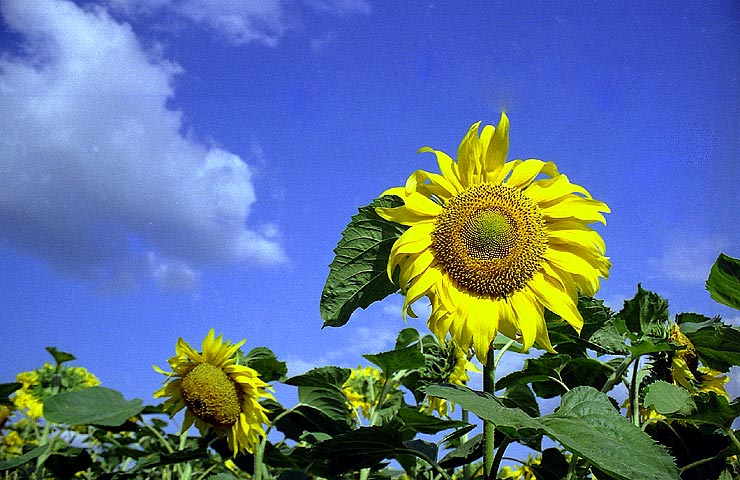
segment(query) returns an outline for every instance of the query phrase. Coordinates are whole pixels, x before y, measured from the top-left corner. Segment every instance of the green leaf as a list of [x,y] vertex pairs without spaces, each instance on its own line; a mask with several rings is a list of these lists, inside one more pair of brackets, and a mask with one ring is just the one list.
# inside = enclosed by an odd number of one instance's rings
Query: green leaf
[[276,421],[276,428],[288,438],[297,441],[301,440],[306,432],[327,434],[333,436],[344,433],[350,430],[350,427],[346,421],[340,421],[330,417],[320,410],[309,405],[299,404],[289,410]]
[[92,425],[119,426],[125,423],[129,418],[138,414],[143,410],[142,400],[134,399],[129,401],[125,400],[121,393],[114,390],[102,387],[92,387],[85,389],[60,393],[44,400],[44,417],[51,422],[73,425]]
[[669,319],[668,302],[664,299],[655,293],[645,290],[638,283],[638,290],[633,299],[624,302],[623,308],[616,316],[623,319],[628,330],[639,335],[648,335],[660,338]]
[[278,360],[274,353],[269,349],[265,347],[256,347],[249,352],[243,360],[243,363],[257,371],[260,375],[261,379],[266,382],[281,381],[286,377],[288,371],[286,363]]
[[393,284],[387,277],[387,264],[391,249],[396,240],[408,227],[390,222],[377,215],[374,208],[381,207],[389,208],[403,205],[403,201],[393,196],[385,196],[374,200],[370,205],[359,208],[359,213],[352,217],[334,251],[336,256],[329,266],[330,270],[320,299],[320,313],[325,326],[339,327],[347,323],[352,313],[359,308],[365,308],[375,301],[379,301],[398,290],[398,286]]
[[482,392],[475,392],[466,387],[453,385],[435,385],[427,388],[427,394],[449,400],[474,413],[480,418],[491,421],[499,431],[513,440],[519,440],[535,435],[542,427],[539,421],[517,408],[508,408],[503,405],[500,400]]
[[0,471],[3,471],[15,468],[37,458],[43,454],[47,450],[47,446],[45,443],[44,445],[40,445],[22,455],[13,458],[5,461],[0,461]]
[[644,406],[653,409],[659,413],[665,415],[671,415],[676,414],[687,415],[696,409],[696,405],[693,400],[691,394],[685,389],[663,381],[656,381],[645,388]]
[[0,384],[0,404],[9,404],[13,403],[9,400],[9,396],[18,390],[22,388],[22,383],[16,382],[12,382],[10,383],[6,383]]
[[740,364],[740,329],[724,324],[716,318],[710,321],[698,324],[682,323],[681,329],[693,344],[702,363],[710,368],[724,372],[728,372],[731,367]]
[[300,403],[311,407],[321,412],[325,416],[341,424],[348,425],[352,423],[350,412],[346,404],[347,400],[342,386],[350,376],[350,369],[336,367],[321,367],[288,379],[284,383],[291,385],[298,386],[298,397]]
[[[598,344],[592,344],[589,340],[593,334],[603,328],[614,315],[609,307],[605,306],[602,300],[590,297],[579,295],[577,307],[584,320],[580,335],[568,324],[549,312],[546,314],[547,326],[551,342],[558,352],[582,356],[586,356],[586,347],[604,353],[613,353],[611,352],[602,352]],[[618,335],[617,342],[623,343],[622,335]]]
[[681,416],[682,420],[693,423],[704,423],[726,428],[730,426],[737,417],[740,416],[740,399],[730,402],[724,396],[720,395],[713,391],[709,391],[694,395],[693,399],[696,404],[696,409],[687,415]]
[[390,427],[372,426],[374,427],[363,427],[340,435],[316,445],[310,452],[326,476],[336,476],[350,470],[356,470],[375,467],[384,459],[391,458],[397,453],[405,450],[400,432]]
[[515,383],[531,383],[534,390],[541,398],[552,398],[561,394],[566,391],[565,387],[558,382],[562,382],[561,373],[565,366],[571,359],[570,355],[564,354],[550,355],[552,354],[546,354],[538,358],[530,358],[526,360],[522,369],[505,376],[496,382],[496,390],[506,388]]
[[400,331],[397,337],[396,342],[394,349],[406,347],[412,344],[420,341],[421,336],[418,331],[414,328],[405,328]]
[[612,318],[607,321],[599,328],[588,337],[589,347],[598,353],[614,355],[624,355],[629,353],[629,348],[626,342],[627,329],[624,320],[620,318]]
[[439,463],[442,468],[448,469],[471,464],[483,456],[483,434],[478,434],[462,444],[458,447],[445,455],[440,461]]
[[196,446],[167,454],[159,453],[155,453],[139,459],[133,467],[125,472],[120,472],[113,474],[110,478],[114,480],[141,478],[139,473],[145,470],[187,462],[208,457],[207,451],[202,446]]
[[423,368],[425,364],[425,357],[416,344],[402,348],[388,351],[376,354],[366,354],[362,356],[376,365],[381,369],[387,378],[391,377],[396,373],[403,370],[410,370]]
[[740,260],[721,253],[711,269],[710,274],[706,283],[706,287],[713,299],[718,302],[736,309],[740,309]]
[[[514,440],[528,431],[541,433],[560,443],[568,450],[586,459],[603,471],[616,478],[627,480],[636,478],[658,480],[679,479],[679,473],[671,457],[645,433],[618,413],[607,396],[590,387],[577,387],[563,395],[560,407],[555,413],[537,418],[530,417],[520,410],[503,407],[496,399],[484,394],[479,394],[463,387],[445,386],[429,387],[431,394],[451,400],[485,420],[492,422],[497,428]],[[613,445],[620,445],[617,450]]]
[[55,361],[58,366],[65,362],[71,361],[76,359],[76,357],[70,353],[64,352],[58,350],[54,347],[46,347],[46,350],[51,354]]
[[414,433],[433,434],[449,429],[463,427],[469,425],[465,422],[453,420],[445,420],[419,411],[413,408],[404,407],[399,409],[397,415],[397,419],[400,423],[399,430],[408,430]]
[[343,384],[347,381],[351,373],[350,369],[331,366],[315,368],[303,374],[288,378],[284,383],[295,386],[335,386],[341,388]]

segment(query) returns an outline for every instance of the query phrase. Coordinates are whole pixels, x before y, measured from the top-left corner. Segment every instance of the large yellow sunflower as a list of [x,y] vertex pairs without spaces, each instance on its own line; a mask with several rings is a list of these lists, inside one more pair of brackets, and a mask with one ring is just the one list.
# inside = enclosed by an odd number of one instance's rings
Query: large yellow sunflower
[[153,395],[157,397],[169,397],[164,405],[171,417],[186,407],[182,431],[186,431],[194,423],[201,432],[212,426],[217,433],[226,435],[229,447],[235,454],[245,451],[253,453],[260,440],[265,434],[264,426],[267,422],[266,409],[258,402],[262,397],[274,398],[265,390],[271,387],[259,377],[258,372],[249,367],[237,364],[235,354],[245,341],[234,344],[222,340],[222,335],[216,337],[212,328],[202,343],[202,352],[197,352],[180,337],[176,345],[176,355],[167,360],[173,371],[166,372],[155,366],[155,370],[168,376],[164,386]]
[[580,332],[583,320],[576,307],[578,291],[591,296],[599,289],[600,277],[607,277],[610,266],[603,239],[587,225],[594,222],[606,223],[602,212],[609,212],[607,205],[594,199],[583,187],[571,183],[566,175],[560,174],[555,164],[536,159],[507,161],[509,120],[503,113],[498,128],[487,124],[478,135],[480,123],[474,124],[460,143],[456,161],[443,152],[424,147],[419,152],[434,152],[442,175],[419,170],[409,177],[405,186],[388,189],[384,194],[399,196],[405,205],[394,208],[378,208],[377,213],[385,219],[411,227],[394,243],[388,263],[388,273],[391,278],[396,266],[400,267],[400,287],[405,296],[404,311],[415,317],[410,305],[425,295],[431,300],[432,312],[427,324],[441,341],[449,332],[457,345],[464,349],[473,348],[478,360],[485,361],[489,347],[498,331],[521,342],[525,351],[536,342],[542,348],[553,352],[544,320],[544,308],[553,311]]

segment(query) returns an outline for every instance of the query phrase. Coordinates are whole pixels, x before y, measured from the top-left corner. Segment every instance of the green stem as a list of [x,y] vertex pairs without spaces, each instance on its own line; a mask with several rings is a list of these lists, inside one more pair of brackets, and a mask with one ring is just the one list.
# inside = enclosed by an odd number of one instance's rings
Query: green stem
[[635,358],[630,355],[624,359],[622,363],[616,368],[611,376],[601,390],[602,393],[606,393],[610,391],[616,384],[621,382],[623,377],[629,366]]
[[[468,480],[472,478],[472,468],[470,464],[466,462],[462,469],[463,480]],[[461,416],[461,420],[466,423],[469,423],[469,413],[467,409],[462,409]],[[469,436],[467,433],[461,437],[461,443],[468,442]]]
[[[192,474],[192,464],[187,462],[183,463],[177,464],[177,466],[180,472],[179,479],[182,480],[189,480]],[[184,450],[188,438],[188,434],[187,430],[180,434],[179,449],[180,451]]]
[[[483,426],[484,440],[484,480],[491,480],[495,479],[497,472],[493,471],[494,462],[495,426],[491,421],[484,420]],[[483,391],[494,396],[495,392],[495,379],[496,359],[494,353],[493,343],[491,343],[483,370]]]
[[638,402],[638,396],[639,382],[637,378],[639,369],[639,361],[636,360],[633,365],[632,373],[630,381],[629,400],[630,410],[633,424],[639,427],[640,425],[640,414]]
[[740,451],[740,442],[736,436],[734,434],[731,427],[729,428],[724,429],[725,433],[727,434],[737,450]]

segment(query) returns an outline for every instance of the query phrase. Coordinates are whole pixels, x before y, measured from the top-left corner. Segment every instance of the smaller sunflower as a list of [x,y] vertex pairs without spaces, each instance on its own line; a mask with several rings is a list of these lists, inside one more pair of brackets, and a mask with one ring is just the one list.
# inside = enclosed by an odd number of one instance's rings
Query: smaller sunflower
[[[371,421],[373,410],[378,404],[378,397],[382,393],[386,380],[381,371],[374,367],[369,366],[363,367],[359,365],[356,369],[352,369],[349,377],[342,386],[343,391],[347,399],[348,408],[352,411],[352,415],[359,423],[362,417]],[[399,384],[395,382],[389,386],[384,402],[392,401],[394,396],[400,396]]]
[[60,392],[78,390],[99,385],[100,381],[95,376],[83,367],[70,367],[63,365],[55,366],[47,362],[39,369],[19,373],[16,378],[17,382],[21,383],[22,387],[13,394],[12,401],[17,409],[33,419],[37,419],[43,416],[43,400]]
[[233,344],[223,340],[221,334],[217,338],[212,328],[202,343],[202,351],[198,352],[181,338],[176,343],[176,355],[167,360],[173,371],[166,372],[154,365],[155,370],[168,376],[164,386],[153,395],[157,397],[168,397],[164,404],[165,410],[172,416],[186,408],[182,431],[187,431],[194,423],[201,433],[211,427],[220,435],[225,435],[230,449],[234,452],[234,456],[244,451],[253,453],[265,432],[264,426],[268,421],[265,408],[258,402],[262,398],[274,398],[267,391],[271,386],[260,378],[258,372],[247,366],[237,364],[236,353],[246,340]]
[[[423,384],[428,385],[443,383],[447,383],[455,385],[466,385],[469,380],[468,371],[480,371],[470,361],[465,351],[457,347],[451,342],[445,342],[444,346],[436,342],[436,337],[429,337],[434,343],[425,347],[425,365],[420,379]],[[448,417],[455,410],[455,405],[442,398],[427,396],[420,409],[430,415],[436,412],[443,417]]]
[[680,329],[679,324],[673,323],[671,326],[670,339],[685,348],[672,354],[670,371],[673,383],[684,388],[693,394],[712,391],[730,400],[724,385],[729,381],[728,376],[705,366],[699,366],[696,349],[690,340]]

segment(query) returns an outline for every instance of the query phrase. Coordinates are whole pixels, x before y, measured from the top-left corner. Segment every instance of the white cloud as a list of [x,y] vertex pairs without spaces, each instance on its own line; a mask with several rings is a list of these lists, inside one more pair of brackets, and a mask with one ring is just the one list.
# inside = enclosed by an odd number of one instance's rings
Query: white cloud
[[269,225],[270,238],[245,225],[255,198],[250,167],[237,155],[197,143],[181,135],[181,113],[165,106],[174,93],[172,83],[181,68],[143,49],[129,25],[116,22],[101,7],[83,9],[65,0],[4,0],[1,5],[3,21],[26,41],[17,55],[6,52],[0,57],[0,169],[4,177],[0,191],[0,237],[5,245],[43,257],[67,273],[86,278],[104,279],[120,286],[147,270],[164,287],[198,281],[196,268],[211,264],[231,264],[244,261],[272,264],[286,260],[283,250],[274,239],[276,228]]
[[[151,15],[164,12],[165,17],[181,20],[205,27],[232,44],[241,45],[256,42],[271,46],[275,46],[287,31],[300,28],[301,23],[298,17],[300,3],[283,0],[145,0],[101,0],[108,4],[113,11],[131,18],[142,15]],[[302,4],[311,12],[341,15],[367,14],[371,12],[370,4],[364,0],[304,0]]]
[[712,266],[720,253],[731,245],[727,238],[716,236],[699,236],[676,232],[660,258],[652,259],[650,263],[660,274],[668,279],[687,284],[703,284],[709,275]]

